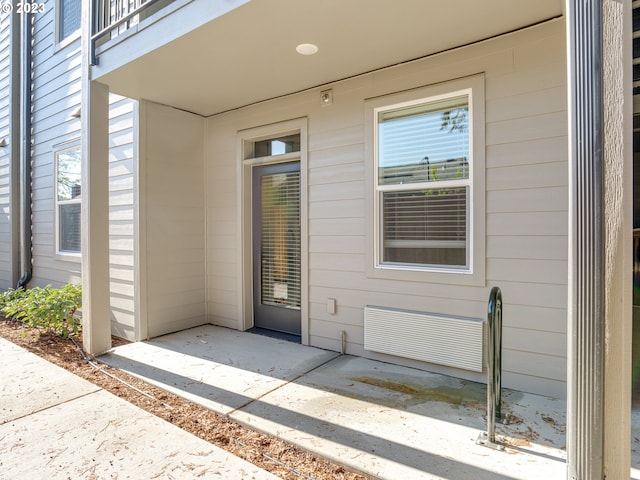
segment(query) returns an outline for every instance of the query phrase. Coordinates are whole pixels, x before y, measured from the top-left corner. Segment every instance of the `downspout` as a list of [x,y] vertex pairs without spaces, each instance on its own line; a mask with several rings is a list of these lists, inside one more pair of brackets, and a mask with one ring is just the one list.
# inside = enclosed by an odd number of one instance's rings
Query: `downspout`
[[569,248],[568,311],[567,452],[567,479],[572,480],[602,480],[604,476],[604,415],[605,321],[605,284],[603,279],[606,273],[604,231],[604,177],[603,128],[604,124],[603,103],[603,0],[567,0],[567,22],[569,126]]
[[20,177],[21,173],[20,162],[21,143],[20,138],[21,126],[20,103],[21,85],[21,17],[13,14],[10,19],[10,100],[9,104],[10,112],[9,154],[10,174],[10,229],[11,261],[9,285],[16,286],[21,275],[20,252]]
[[21,50],[20,54],[21,66],[20,99],[21,132],[20,162],[21,166],[20,191],[20,223],[21,277],[17,284],[17,288],[26,287],[32,277],[33,270],[32,261],[32,201],[31,197],[32,149],[32,79],[32,38],[33,16],[22,12],[21,17]]

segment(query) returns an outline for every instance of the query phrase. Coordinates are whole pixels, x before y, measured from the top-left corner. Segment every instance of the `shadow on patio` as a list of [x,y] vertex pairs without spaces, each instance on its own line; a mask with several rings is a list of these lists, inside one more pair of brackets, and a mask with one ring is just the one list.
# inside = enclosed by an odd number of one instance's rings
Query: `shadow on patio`
[[253,428],[277,436],[320,455],[376,478],[515,479],[563,478],[565,474],[565,401],[507,390],[503,391],[503,409],[515,419],[509,426],[499,425],[498,433],[507,438],[508,452],[499,452],[474,444],[478,434],[485,429],[486,390],[484,385],[418,370],[336,353],[252,334],[208,325],[147,341],[120,346],[101,357],[100,361],[130,373]]

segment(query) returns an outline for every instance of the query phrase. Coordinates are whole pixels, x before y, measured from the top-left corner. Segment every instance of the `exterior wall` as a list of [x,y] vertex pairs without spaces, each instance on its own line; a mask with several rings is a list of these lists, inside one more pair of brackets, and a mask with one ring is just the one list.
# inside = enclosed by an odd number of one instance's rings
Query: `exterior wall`
[[72,118],[72,114],[80,105],[80,39],[78,35],[61,46],[55,44],[55,8],[49,8],[45,13],[34,16],[35,26],[33,55],[34,65],[34,88],[32,104],[33,155],[32,162],[33,234],[33,278],[29,286],[60,285],[68,282],[79,283],[81,276],[80,256],[56,255],[54,157],[55,151],[79,142],[81,129],[80,118]]
[[0,148],[0,291],[15,286],[13,277],[12,218],[12,212],[10,211],[11,199],[11,146],[14,140],[10,137],[11,89],[11,45],[10,38],[11,34],[10,21],[10,16],[3,14],[0,18],[0,139],[4,139],[9,146]]
[[[80,143],[81,120],[72,116],[81,104],[80,37],[71,38],[59,45],[54,41],[55,9],[52,3],[45,13],[35,15],[34,52],[33,137],[34,145],[33,168],[33,279],[30,285],[61,285],[69,282],[78,283],[81,279],[81,265],[79,256],[56,254],[54,155],[57,150]],[[135,293],[134,284],[134,199],[136,175],[136,144],[134,136],[136,102],[114,95],[110,95],[110,117],[109,158],[111,285],[112,325],[113,334],[134,340]]]
[[139,126],[140,134],[140,230],[142,234],[140,239],[141,303],[144,310],[141,314],[141,322],[146,324],[147,335],[153,337],[206,323],[205,276],[204,176],[203,171],[204,119],[193,114],[148,102],[141,102]]
[[[398,363],[482,381],[484,375],[378,354],[363,349],[363,307],[369,304],[449,315],[485,318],[490,286],[499,285],[504,295],[503,386],[562,397],[566,396],[567,208],[567,155],[565,34],[563,21],[554,21],[523,31],[319,88],[212,117],[207,122],[207,284],[208,316],[213,323],[240,329],[243,295],[239,290],[241,272],[237,248],[244,227],[241,222],[241,186],[237,139],[240,130],[305,116],[308,120],[308,194],[309,308],[307,340],[311,345],[340,351],[340,330],[347,331],[347,353]],[[481,286],[461,286],[438,283],[376,279],[367,275],[367,213],[371,207],[365,177],[368,167],[364,110],[367,99],[476,74],[485,73],[486,157],[486,283]],[[321,106],[319,90],[332,87],[334,104]],[[326,298],[336,298],[338,307],[335,315],[327,314]]]
[[109,214],[111,298],[112,332],[117,336],[131,340],[138,340],[135,330],[136,302],[135,267],[136,263],[135,250],[136,191],[137,179],[137,140],[135,136],[135,128],[137,113],[137,102],[112,94],[110,98],[109,157]]

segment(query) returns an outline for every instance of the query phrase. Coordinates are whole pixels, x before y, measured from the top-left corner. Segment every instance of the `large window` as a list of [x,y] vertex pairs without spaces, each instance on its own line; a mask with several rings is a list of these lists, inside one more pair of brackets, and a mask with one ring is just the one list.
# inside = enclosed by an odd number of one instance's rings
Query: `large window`
[[471,180],[470,175],[470,149],[469,102],[470,92],[464,91],[451,95],[395,105],[377,110],[377,190],[379,214],[379,260],[381,264],[405,266],[458,269],[469,269],[470,237],[469,233]]
[[79,253],[81,245],[81,168],[80,147],[74,147],[56,152],[56,175],[57,231],[58,235],[57,239],[58,253]]
[[61,42],[72,34],[80,29],[81,23],[81,0],[58,0],[57,5],[57,41]]

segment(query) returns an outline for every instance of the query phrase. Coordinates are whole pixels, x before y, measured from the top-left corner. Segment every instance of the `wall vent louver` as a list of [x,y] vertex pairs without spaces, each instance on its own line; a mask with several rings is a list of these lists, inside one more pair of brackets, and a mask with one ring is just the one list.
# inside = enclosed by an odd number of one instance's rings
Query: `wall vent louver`
[[364,311],[364,348],[368,350],[479,372],[483,371],[483,339],[484,323],[481,319],[458,317],[452,317],[420,312],[392,309],[383,307],[367,306]]

